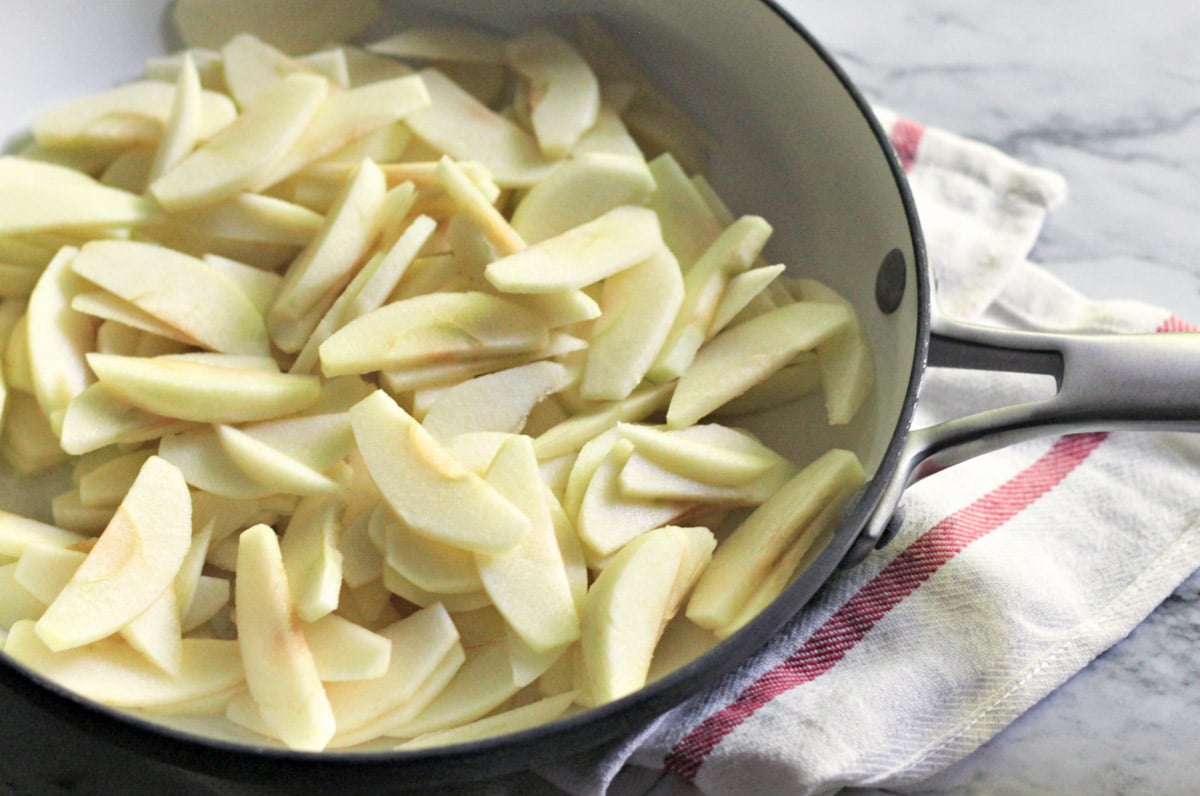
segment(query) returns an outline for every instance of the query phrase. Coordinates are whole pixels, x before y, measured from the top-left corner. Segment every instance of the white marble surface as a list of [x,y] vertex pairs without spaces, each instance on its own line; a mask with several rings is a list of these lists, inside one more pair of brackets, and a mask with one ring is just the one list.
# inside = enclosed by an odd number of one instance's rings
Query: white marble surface
[[[1200,321],[1200,23],[1200,7],[1192,0],[1152,0],[1138,5],[1101,0],[1083,4],[1067,0],[998,2],[983,0],[793,0],[784,4],[826,45],[869,98],[913,118],[982,140],[1026,161],[1064,174],[1070,186],[1070,199],[1053,214],[1032,258],[1083,292],[1097,298],[1133,298],[1167,307],[1186,320]],[[1192,576],[1134,632],[966,760],[907,792],[927,794],[1195,794],[1200,752],[1200,577]]]

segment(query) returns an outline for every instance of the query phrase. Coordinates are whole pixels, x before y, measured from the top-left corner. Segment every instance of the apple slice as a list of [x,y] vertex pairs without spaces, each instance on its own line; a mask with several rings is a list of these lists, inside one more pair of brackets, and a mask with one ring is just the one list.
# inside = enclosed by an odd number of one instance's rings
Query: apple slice
[[271,526],[260,523],[241,533],[238,548],[238,573],[235,591],[238,638],[248,689],[264,720],[290,748],[316,751],[324,748],[336,731],[334,713],[319,676],[313,657],[298,623],[278,540]]
[[499,290],[517,293],[550,293],[582,288],[642,262],[664,248],[657,214],[646,208],[626,205],[615,208],[594,219],[490,264],[484,273],[488,281]]
[[830,506],[839,505],[867,479],[861,465],[853,452],[833,448],[801,470],[796,476],[754,511],[721,545],[698,583],[687,608],[687,617],[704,628],[715,630],[727,626],[735,619],[780,556],[802,536],[811,540],[820,534],[813,522]]
[[772,232],[770,225],[759,216],[744,216],[725,229],[686,272],[684,278],[685,297],[666,342],[650,372],[651,378],[661,382],[680,377],[691,364],[697,352],[706,340],[715,315],[730,278],[747,270],[758,257]]
[[512,226],[527,243],[533,244],[555,236],[583,223],[590,221],[619,206],[644,204],[655,190],[654,178],[641,156],[614,155],[603,153],[581,155],[566,162],[545,179],[532,186],[521,199],[512,213]]
[[844,332],[819,345],[817,349],[828,419],[830,425],[844,425],[852,419],[870,392],[874,382],[873,360],[857,316],[848,301],[826,285],[811,279],[798,279],[793,284],[805,301],[829,303],[844,307],[852,314],[852,322]]
[[[45,610],[46,603],[35,596],[19,583],[15,576],[18,562],[11,562],[0,565],[0,631],[6,631],[19,621],[26,620],[36,621]],[[4,641],[0,639],[0,649]]]
[[492,110],[435,68],[426,68],[419,72],[431,98],[431,105],[409,114],[405,120],[416,136],[440,152],[460,161],[478,161],[488,168],[502,187],[523,187],[536,183],[555,168],[555,162],[544,157],[534,138],[513,122]]
[[386,671],[379,678],[329,683],[326,687],[336,717],[338,734],[341,738],[400,708],[413,697],[420,685],[432,676],[442,661],[456,648],[461,652],[458,633],[450,616],[440,604],[418,611],[380,631],[379,635],[388,640],[392,650]]
[[578,638],[579,624],[572,592],[531,441],[527,436],[513,435],[501,446],[487,472],[487,480],[529,519],[529,531],[521,537],[515,548],[499,555],[477,554],[476,561],[484,588],[494,604],[518,636],[536,652],[541,653],[564,646]]
[[473,555],[467,551],[431,540],[416,534],[397,518],[386,503],[381,502],[372,513],[371,523],[381,523],[385,546],[385,559],[392,568],[422,590],[438,594],[463,594],[479,592],[483,587]]
[[541,434],[535,439],[535,449],[540,461],[546,461],[578,450],[589,441],[620,422],[640,422],[668,404],[675,386],[672,382],[664,385],[649,385],[636,390],[623,400],[610,402],[600,402],[596,405],[589,406]]
[[329,83],[325,78],[309,74],[292,74],[264,92],[231,123],[150,185],[149,191],[167,211],[174,211],[216,202],[235,195],[251,186],[278,163],[304,131],[325,98]]
[[623,439],[617,441],[593,474],[580,502],[578,515],[575,519],[579,538],[593,564],[607,558],[632,540],[649,531],[677,520],[695,507],[696,502],[687,500],[665,500],[636,498],[625,495],[620,488],[620,472],[634,451],[633,443]]
[[[169,112],[163,124],[163,131],[142,185],[148,184],[179,162],[197,146],[204,137],[204,98],[202,80],[193,54],[186,51],[181,54],[178,73],[173,80],[174,92]],[[231,122],[237,113],[234,108],[226,123]]]
[[725,228],[713,213],[676,158],[668,153],[654,158],[648,166],[657,186],[647,205],[658,215],[662,229],[663,239],[674,254],[685,272],[694,264]]
[[55,433],[60,432],[67,405],[93,381],[83,357],[94,345],[96,324],[93,320],[71,308],[72,299],[84,289],[84,282],[71,270],[80,250],[64,247],[47,266],[29,298],[26,332],[30,362],[37,362],[37,367],[31,369],[32,382],[37,401]]
[[258,191],[279,183],[295,174],[309,164],[331,155],[366,135],[403,119],[415,110],[429,106],[431,100],[421,76],[409,75],[380,81],[329,95],[307,128],[292,148],[274,168],[253,187]]
[[67,548],[84,541],[87,537],[48,524],[0,509],[0,556],[17,559],[31,546],[39,546],[59,548]]
[[220,50],[223,78],[229,94],[241,108],[248,108],[261,92],[274,86],[289,74],[313,71],[297,59],[291,57],[251,33],[240,32],[224,42]]
[[87,644],[112,634],[147,610],[172,582],[187,552],[191,537],[191,502],[186,483],[177,468],[158,457],[151,457],[146,463],[108,526],[101,535],[83,563],[37,622],[37,635],[53,650],[58,651]]
[[448,729],[419,736],[399,745],[396,750],[424,749],[471,742],[532,728],[551,722],[565,714],[572,704],[576,695],[573,691],[544,698],[535,702]]
[[100,384],[94,384],[70,401],[64,414],[60,439],[61,449],[72,455],[81,455],[115,443],[131,443],[159,438],[191,427],[191,423],[146,412],[130,405],[110,392]]
[[475,28],[459,27],[411,27],[397,34],[367,45],[370,52],[402,59],[441,60],[469,63],[504,64],[506,60],[504,40],[497,36]]
[[390,639],[334,614],[329,614],[316,621],[304,625],[302,631],[316,663],[322,682],[339,682],[381,678],[387,673],[394,645]]
[[[527,244],[513,229],[507,220],[462,168],[451,159],[445,156],[437,162],[435,175],[446,192],[459,206],[463,215],[481,234],[484,240],[500,255],[509,255],[525,249]],[[461,259],[462,255],[452,242],[452,247]]]
[[479,431],[520,432],[532,409],[547,396],[561,390],[570,380],[566,367],[554,362],[540,361],[476,377],[446,389],[429,408],[421,422],[429,433],[444,443],[459,434]]
[[687,478],[717,486],[741,486],[763,475],[784,460],[771,449],[759,442],[747,433],[714,424],[673,431],[651,426],[623,423],[617,426],[622,436],[634,443],[636,452],[650,461]]
[[174,588],[168,587],[143,613],[120,629],[120,636],[131,646],[156,666],[169,674],[180,675],[182,668],[182,636],[180,612]]
[[360,452],[375,482],[393,510],[412,530],[434,540],[473,552],[502,553],[512,549],[529,529],[529,519],[493,487],[461,465],[425,430],[384,392],[378,390],[350,409],[351,421]]
[[314,622],[331,613],[337,608],[342,581],[342,555],[336,545],[342,529],[338,518],[343,507],[338,497],[318,496],[302,498],[288,521],[279,545],[296,614],[303,622]]
[[786,269],[783,264],[768,266],[758,266],[731,277],[726,285],[708,329],[707,336],[711,338],[733,322],[757,299],[761,297],[763,293]]
[[117,638],[103,639],[84,647],[57,652],[46,646],[35,630],[33,621],[21,621],[12,626],[3,651],[20,663],[84,697],[115,707],[157,709],[201,699],[237,688],[243,681],[242,663],[237,642],[199,638],[183,640],[179,675],[168,674],[151,663],[123,640]]
[[[706,547],[710,552],[715,542],[707,529],[666,526],[648,532],[626,545],[599,575],[589,591],[582,622],[581,651],[589,682],[591,699],[599,705],[632,693],[645,684],[655,648],[668,622],[675,613],[703,562],[703,555],[695,553]],[[698,542],[689,541],[690,536],[697,536]]]
[[221,424],[215,427],[219,444],[232,463],[244,473],[246,477],[272,492],[307,496],[320,495],[337,495],[343,491],[343,486],[325,474],[242,431],[235,427]]
[[667,412],[667,424],[674,428],[692,425],[728,401],[764,380],[783,367],[800,352],[812,350],[850,325],[851,316],[843,306],[797,301],[726,330],[705,345],[679,380]]
[[589,351],[580,388],[580,396],[588,400],[621,400],[629,396],[645,377],[665,344],[685,300],[684,280],[677,261],[667,248],[642,262],[605,280],[601,297],[602,313],[594,327],[589,342]]
[[210,621],[229,605],[232,590],[229,580],[223,577],[202,575],[197,579],[192,597],[185,612],[180,618],[180,628],[183,633],[190,633]]
[[386,734],[392,737],[410,738],[473,721],[489,713],[516,693],[518,688],[512,676],[507,643],[500,642],[472,650],[465,662],[442,692],[421,713],[410,720],[390,728]]
[[239,32],[249,32],[293,55],[309,52],[330,42],[353,39],[380,14],[380,0],[304,0],[301,4],[290,3],[281,5],[273,0],[247,0],[231,5],[223,0],[178,0],[172,7],[172,23],[188,47],[218,48]]
[[544,155],[549,158],[561,158],[569,154],[584,132],[592,127],[596,120],[600,104],[599,82],[588,64],[567,41],[545,30],[536,30],[507,41],[505,48],[508,65],[524,79],[528,87],[530,121],[539,145]]
[[304,246],[316,235],[323,221],[321,214],[305,207],[271,196],[244,192],[220,202],[170,214],[170,221],[187,228],[189,233],[237,241]]
[[14,470],[23,475],[39,473],[64,462],[68,457],[34,397],[27,393],[14,391],[7,396],[3,428],[0,434],[0,455]]
[[53,602],[86,558],[86,553],[73,549],[36,545],[27,549],[16,562],[13,574],[16,583],[28,593],[46,606]]
[[223,353],[265,355],[270,351],[262,315],[238,286],[203,261],[158,245],[127,241],[92,241],[82,247],[70,266],[75,273],[119,297],[203,347]]
[[543,348],[549,343],[549,332],[543,320],[528,309],[499,296],[472,291],[463,293],[436,293],[390,303],[352,321],[328,338],[319,348],[322,372],[327,376],[367,373],[435,362],[480,360],[484,358],[527,353]]
[[[152,146],[159,143],[172,112],[177,90],[172,84],[143,79],[69,101],[41,113],[33,120],[32,129],[37,144],[49,148],[92,148],[118,150],[139,146]],[[208,138],[232,122],[236,116],[236,109],[228,97],[213,91],[203,91],[197,98],[197,136],[202,139]]]
[[346,185],[328,214],[320,232],[288,267],[283,282],[267,317],[271,338],[287,352],[299,351],[324,314],[334,302],[338,293],[353,277],[355,269],[379,236],[379,213],[387,193],[386,180],[373,161],[363,161]]
[[319,398],[320,386],[315,376],[275,373],[244,367],[226,367],[219,364],[171,357],[133,357],[92,353],[87,356],[87,362],[105,389],[135,407],[160,416],[207,423],[235,423],[269,419],[301,411]]

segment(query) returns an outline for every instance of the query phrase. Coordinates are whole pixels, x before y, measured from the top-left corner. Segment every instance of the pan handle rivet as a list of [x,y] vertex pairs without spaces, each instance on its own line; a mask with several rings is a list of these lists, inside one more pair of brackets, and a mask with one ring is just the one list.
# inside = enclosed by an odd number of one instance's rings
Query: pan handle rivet
[[875,295],[877,305],[884,314],[891,314],[898,309],[902,301],[906,286],[906,263],[904,253],[898,248],[893,248],[884,257],[876,274]]

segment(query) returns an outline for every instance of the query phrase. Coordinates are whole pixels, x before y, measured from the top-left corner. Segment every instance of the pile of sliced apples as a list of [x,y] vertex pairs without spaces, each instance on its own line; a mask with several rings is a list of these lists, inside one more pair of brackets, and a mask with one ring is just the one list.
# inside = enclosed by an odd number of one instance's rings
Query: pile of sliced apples
[[[871,387],[872,363],[852,308],[826,287],[763,260],[772,227],[759,216],[733,217],[698,171],[710,143],[590,19],[572,40],[542,29],[508,39],[479,30],[413,29],[371,44],[296,52],[310,40],[266,42],[271,32],[333,30],[332,24],[275,24],[263,8],[245,17],[259,34],[213,30],[233,23],[208,0],[177,0],[178,25],[193,49],[147,62],[145,78],[47,110],[35,119],[28,148],[0,159],[0,455],[26,478],[64,465],[73,480],[41,520],[0,512],[0,637],[7,655],[96,701],[150,715],[223,716],[243,738],[305,750],[438,746],[515,730],[621,697],[737,629],[778,594],[826,540],[843,499],[866,478],[854,454],[835,449],[811,462],[792,462],[737,425],[736,418],[823,389],[830,423],[849,422]],[[309,3],[312,11],[366,22],[373,3]]]

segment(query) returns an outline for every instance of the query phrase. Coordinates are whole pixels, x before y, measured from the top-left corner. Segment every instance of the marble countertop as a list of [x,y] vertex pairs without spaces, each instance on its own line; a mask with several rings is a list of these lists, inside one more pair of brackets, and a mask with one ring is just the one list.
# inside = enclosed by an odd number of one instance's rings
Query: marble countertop
[[[1031,258],[1092,298],[1135,298],[1167,308],[1186,320],[1200,321],[1200,56],[1200,10],[1191,0],[1155,0],[1138,7],[1106,0],[1081,5],[1063,0],[996,3],[985,0],[857,0],[845,3],[793,0],[783,3],[824,43],[868,97],[912,118],[987,142],[1025,161],[1063,174],[1069,183],[1070,199],[1054,212]],[[1193,794],[1200,756],[1200,670],[1195,652],[1200,641],[1200,577],[1192,576],[1135,631],[967,759],[906,793],[939,794]]]

